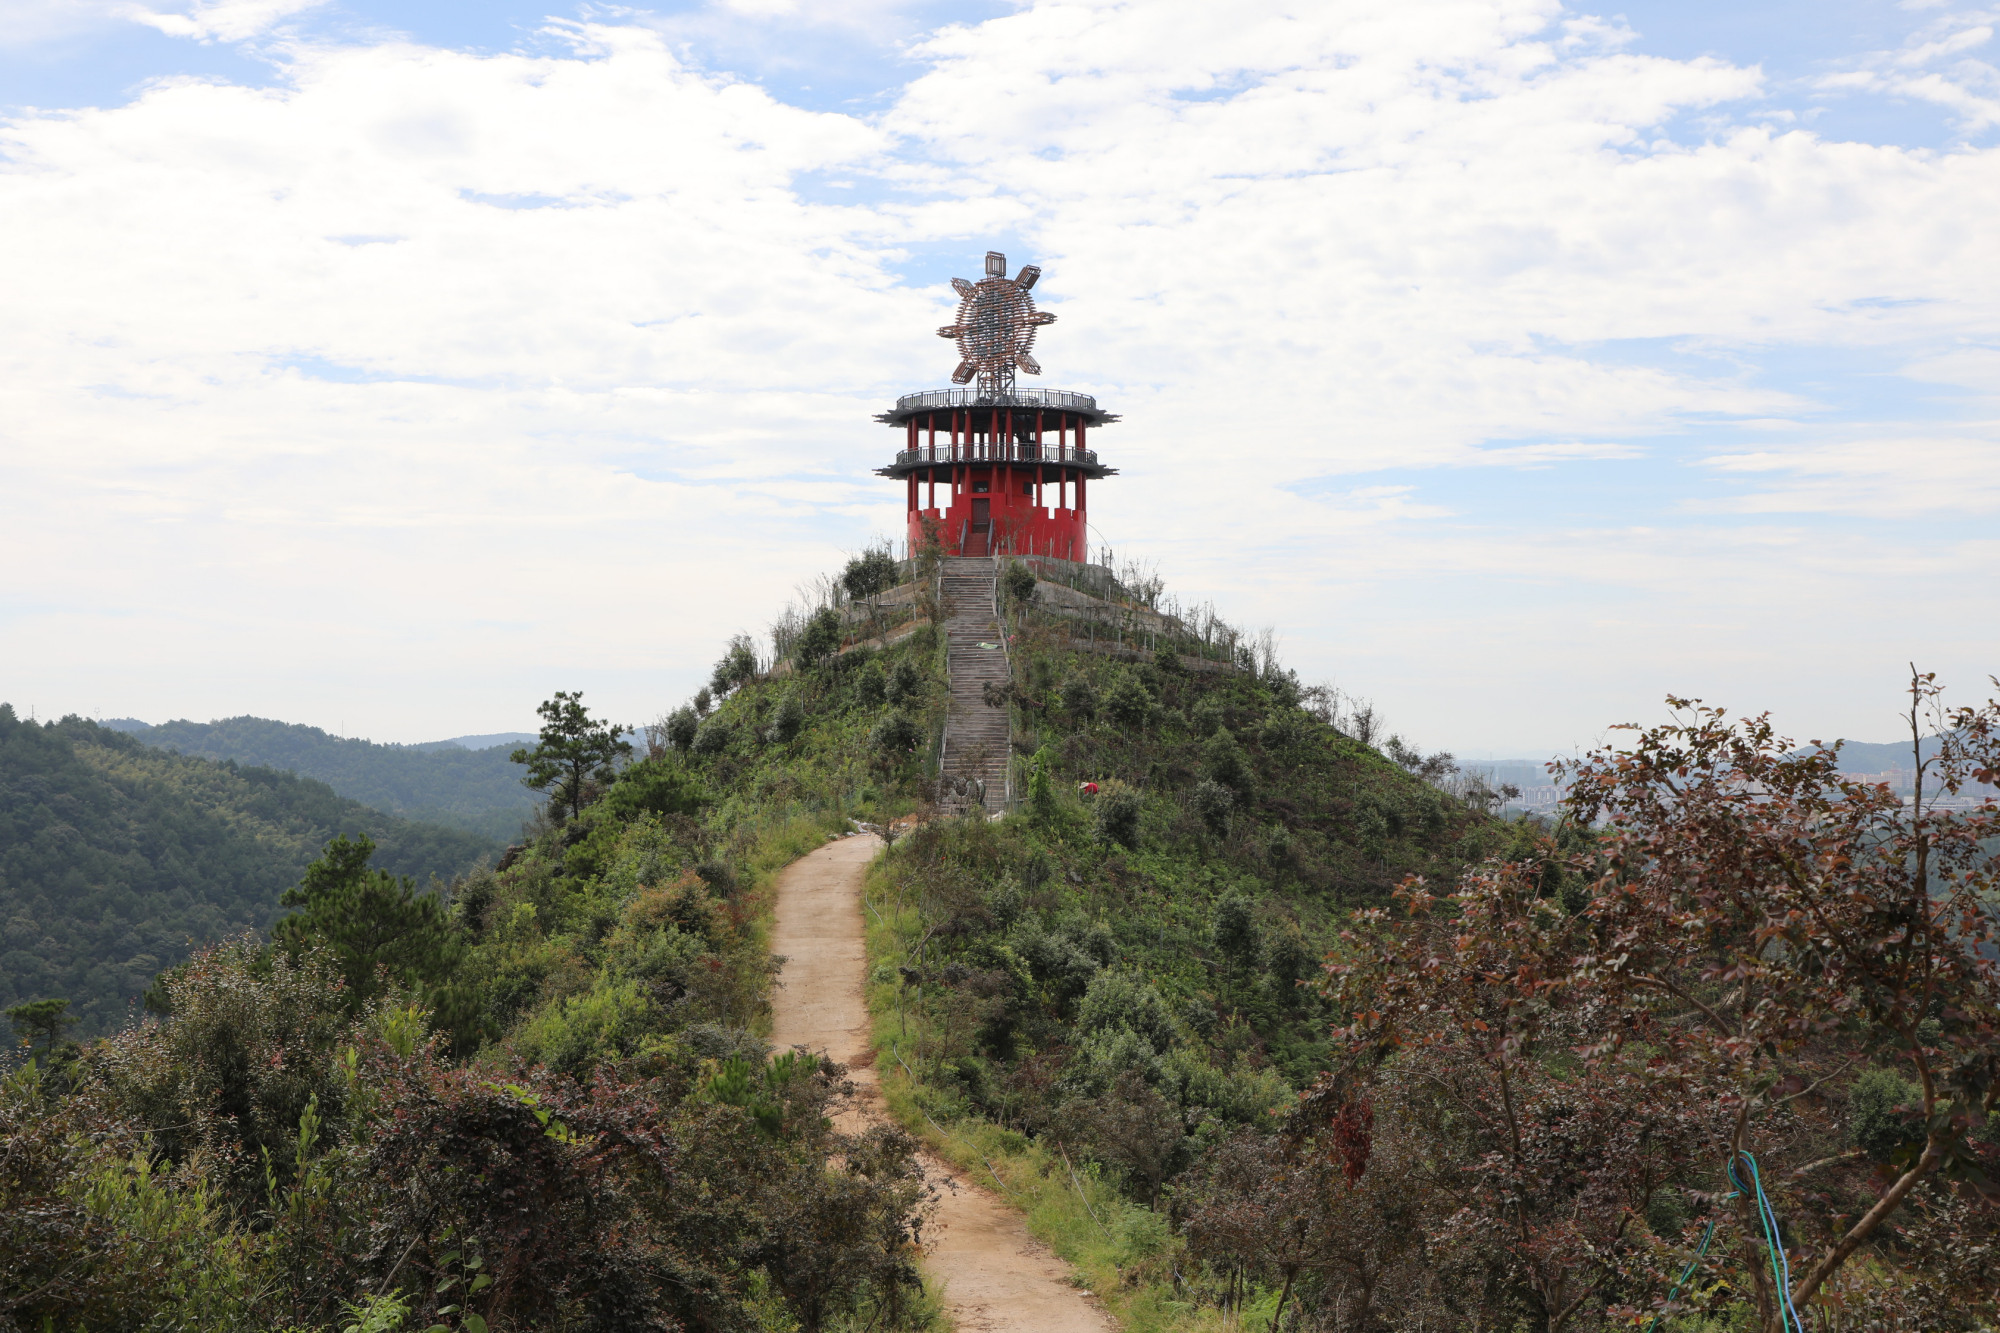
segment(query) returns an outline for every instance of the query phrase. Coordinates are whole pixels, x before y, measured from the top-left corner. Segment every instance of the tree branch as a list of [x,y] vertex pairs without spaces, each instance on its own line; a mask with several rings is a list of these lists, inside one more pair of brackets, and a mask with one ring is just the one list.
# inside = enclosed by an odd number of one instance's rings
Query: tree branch
[[1897,1208],[1911,1189],[1942,1157],[1938,1136],[1934,1135],[1927,1141],[1925,1150],[1918,1160],[1814,1267],[1793,1292],[1793,1305],[1808,1302],[1819,1288],[1869,1235]]
[[1712,1008],[1670,983],[1644,974],[1627,974],[1634,983],[1650,986],[1665,992],[1700,1010],[1722,1034],[1733,1039],[1738,1035],[1722,1017]]

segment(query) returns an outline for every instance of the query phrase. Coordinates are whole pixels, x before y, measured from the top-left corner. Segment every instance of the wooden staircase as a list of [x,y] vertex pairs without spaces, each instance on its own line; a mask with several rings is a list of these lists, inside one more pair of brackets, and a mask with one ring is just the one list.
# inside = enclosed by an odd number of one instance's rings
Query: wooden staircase
[[1011,718],[1008,706],[992,707],[985,702],[986,686],[1003,686],[1012,678],[1001,626],[995,616],[997,565],[989,558],[946,557],[941,573],[942,600],[948,649],[949,700],[940,777],[940,807],[963,810],[978,805],[991,815],[1004,809],[1011,736]]

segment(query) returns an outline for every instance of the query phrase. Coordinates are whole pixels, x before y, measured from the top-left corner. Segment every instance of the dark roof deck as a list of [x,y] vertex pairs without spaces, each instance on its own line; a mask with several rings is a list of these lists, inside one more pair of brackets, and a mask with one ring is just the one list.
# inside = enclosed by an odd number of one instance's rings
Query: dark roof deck
[[875,419],[887,425],[902,425],[912,418],[943,410],[974,408],[1020,409],[1061,411],[1081,417],[1088,425],[1099,426],[1117,421],[1119,416],[1100,410],[1094,396],[1066,391],[1034,388],[1018,389],[1008,394],[982,394],[971,387],[921,392],[900,396],[893,411],[877,414]]
[[987,450],[983,447],[969,451],[962,445],[958,457],[954,458],[948,444],[941,442],[934,448],[926,447],[900,451],[891,465],[874,470],[877,475],[898,478],[934,467],[964,466],[969,467],[1040,465],[1059,466],[1092,479],[1116,474],[1117,470],[1101,464],[1095,450],[1065,447],[1050,441],[1039,446],[1031,441],[1015,441],[1011,449]]

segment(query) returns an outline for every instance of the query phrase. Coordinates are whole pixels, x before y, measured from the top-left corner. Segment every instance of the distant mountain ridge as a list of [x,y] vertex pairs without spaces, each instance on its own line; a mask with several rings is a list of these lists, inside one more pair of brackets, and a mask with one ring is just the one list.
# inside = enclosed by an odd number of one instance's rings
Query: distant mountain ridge
[[495,840],[474,833],[402,819],[341,797],[323,783],[266,768],[180,755],[73,716],[47,725],[18,719],[9,705],[0,704],[0,1007],[40,998],[68,998],[87,1035],[114,1029],[157,972],[185,957],[190,947],[246,930],[266,930],[280,910],[278,900],[336,834],[366,834],[377,843],[376,865],[423,881],[459,875],[498,850]]
[[203,723],[180,719],[151,727],[125,718],[106,725],[127,732],[148,746],[212,760],[264,766],[323,782],[345,798],[410,819],[465,830],[505,844],[518,839],[523,822],[532,815],[538,799],[520,781],[523,770],[507,759],[514,747],[534,741],[530,733],[500,733],[406,746],[337,737],[319,728],[245,715]]

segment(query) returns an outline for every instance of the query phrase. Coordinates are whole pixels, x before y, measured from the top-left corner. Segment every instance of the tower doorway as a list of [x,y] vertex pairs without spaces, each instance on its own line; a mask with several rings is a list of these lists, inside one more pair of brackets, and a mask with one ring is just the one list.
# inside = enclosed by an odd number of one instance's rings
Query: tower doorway
[[970,529],[965,545],[965,554],[983,556],[989,554],[990,532],[990,499],[976,496],[972,501]]

